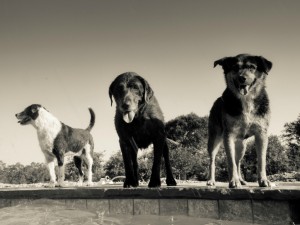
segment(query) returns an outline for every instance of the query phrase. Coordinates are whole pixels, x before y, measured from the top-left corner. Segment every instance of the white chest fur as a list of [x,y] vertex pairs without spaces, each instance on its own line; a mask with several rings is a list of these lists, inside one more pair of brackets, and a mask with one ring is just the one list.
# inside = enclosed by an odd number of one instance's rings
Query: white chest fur
[[46,154],[52,153],[54,141],[60,131],[61,131],[62,125],[60,121],[46,110],[44,108],[40,108],[39,111],[39,115],[37,119],[33,122],[33,126],[37,129],[37,133],[40,146],[43,152]]

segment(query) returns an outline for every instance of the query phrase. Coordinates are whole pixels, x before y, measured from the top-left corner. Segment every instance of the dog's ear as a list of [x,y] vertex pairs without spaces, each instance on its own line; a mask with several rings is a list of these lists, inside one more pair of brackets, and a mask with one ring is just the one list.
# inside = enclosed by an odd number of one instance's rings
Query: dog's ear
[[30,107],[31,111],[32,114],[36,113],[41,106],[42,105],[34,104]]
[[268,74],[269,70],[270,71],[272,67],[272,62],[271,62],[263,57],[261,56],[256,56],[256,60],[258,65],[256,66],[258,66],[257,70],[262,72],[266,74]]
[[216,67],[218,65],[222,66],[223,69],[225,74],[229,72],[234,64],[236,63],[236,58],[234,57],[225,57],[215,61],[214,63],[214,67]]
[[111,107],[113,103],[113,96],[112,98],[113,94],[113,90],[115,85],[115,81],[113,81],[110,86],[109,89],[109,95],[111,102]]
[[142,83],[144,87],[144,96],[143,96],[146,103],[148,103],[152,97],[153,97],[154,93],[148,82],[143,78],[140,76],[138,76],[139,79]]

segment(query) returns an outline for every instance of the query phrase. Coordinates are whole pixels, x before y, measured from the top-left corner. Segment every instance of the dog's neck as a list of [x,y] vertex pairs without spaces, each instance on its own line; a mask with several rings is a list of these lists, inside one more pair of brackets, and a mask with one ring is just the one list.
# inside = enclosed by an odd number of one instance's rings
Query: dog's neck
[[60,130],[62,125],[60,121],[50,113],[46,110],[44,108],[40,108],[39,111],[39,116],[34,120],[32,124],[38,131],[48,130],[58,131]]

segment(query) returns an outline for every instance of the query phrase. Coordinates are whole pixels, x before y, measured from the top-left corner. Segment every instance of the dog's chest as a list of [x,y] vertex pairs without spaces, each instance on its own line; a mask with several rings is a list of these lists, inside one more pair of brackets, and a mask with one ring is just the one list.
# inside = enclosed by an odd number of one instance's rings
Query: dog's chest
[[231,127],[231,132],[237,136],[245,137],[254,135],[255,133],[260,132],[268,127],[268,113],[263,116],[258,116],[257,113],[257,107],[253,101],[242,101],[242,106],[243,110],[239,116],[233,117],[227,115],[227,127]]
[[61,129],[61,126],[54,126],[56,127],[52,127],[52,129],[44,129],[38,130],[37,135],[38,133],[38,138],[40,146],[43,152],[52,152],[55,138],[56,138]]

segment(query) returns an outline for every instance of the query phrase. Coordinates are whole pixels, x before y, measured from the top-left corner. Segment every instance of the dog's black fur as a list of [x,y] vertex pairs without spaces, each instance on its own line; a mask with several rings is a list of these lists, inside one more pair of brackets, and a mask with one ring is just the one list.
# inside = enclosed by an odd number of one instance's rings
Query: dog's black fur
[[223,140],[228,161],[229,175],[229,187],[234,188],[246,183],[243,179],[241,174],[240,167],[241,161],[245,153],[246,147],[246,139],[251,136],[255,136],[255,140],[258,160],[258,182],[260,187],[272,186],[268,180],[266,174],[266,155],[268,139],[267,132],[270,114],[269,99],[265,87],[265,80],[268,73],[272,67],[272,63],[263,57],[246,54],[241,54],[233,57],[226,57],[215,61],[214,66],[221,65],[225,74],[226,88],[221,97],[216,100],[210,112],[208,129],[209,131],[208,150],[210,157],[210,171],[208,185],[215,185],[215,158],[222,140]]
[[126,178],[124,184],[125,188],[138,186],[138,171],[137,154],[138,148],[147,148],[152,142],[154,147],[154,159],[150,181],[148,185],[150,187],[158,187],[161,185],[160,176],[160,168],[162,155],[164,157],[167,177],[166,182],[168,186],[175,186],[176,182],[173,177],[169,159],[169,149],[166,140],[165,126],[164,121],[163,114],[155,97],[153,91],[146,80],[134,72],[127,72],[116,77],[109,87],[109,95],[112,103],[112,98],[113,96],[116,102],[115,126],[118,134],[125,167]]

